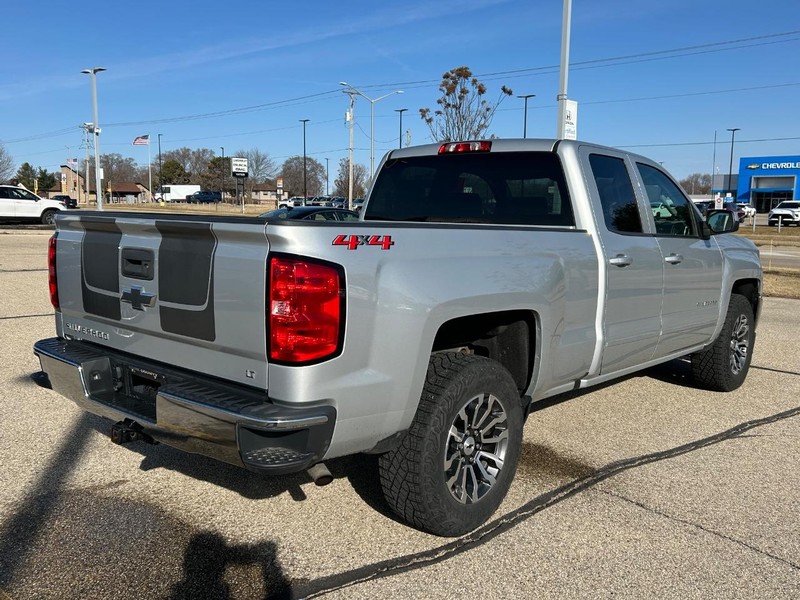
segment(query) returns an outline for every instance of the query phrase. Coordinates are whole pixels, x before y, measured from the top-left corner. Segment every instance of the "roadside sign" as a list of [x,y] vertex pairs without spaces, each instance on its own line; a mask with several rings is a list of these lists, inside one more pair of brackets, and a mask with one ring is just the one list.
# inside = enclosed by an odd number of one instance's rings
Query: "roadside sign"
[[248,177],[248,159],[244,157],[231,157],[231,172],[233,177],[237,177],[244,178]]
[[577,101],[571,100],[566,100],[565,112],[564,135],[564,139],[577,140],[577,127],[578,105]]

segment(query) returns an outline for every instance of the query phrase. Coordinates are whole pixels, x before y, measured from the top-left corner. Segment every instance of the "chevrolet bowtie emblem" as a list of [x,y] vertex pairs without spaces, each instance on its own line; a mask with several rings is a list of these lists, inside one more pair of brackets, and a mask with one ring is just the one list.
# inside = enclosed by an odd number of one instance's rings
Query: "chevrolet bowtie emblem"
[[139,286],[134,286],[128,289],[123,289],[121,299],[122,302],[130,303],[133,309],[141,311],[144,311],[145,307],[152,307],[155,305],[156,295],[154,294],[145,292],[143,288]]

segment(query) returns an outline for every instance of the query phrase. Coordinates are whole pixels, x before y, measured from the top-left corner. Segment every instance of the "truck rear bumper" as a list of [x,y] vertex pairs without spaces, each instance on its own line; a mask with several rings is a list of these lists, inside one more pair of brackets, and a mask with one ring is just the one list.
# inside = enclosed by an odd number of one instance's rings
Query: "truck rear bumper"
[[157,363],[150,362],[88,343],[49,337],[36,343],[33,348],[53,389],[89,412],[118,421],[134,421],[133,427],[157,441],[188,452],[200,454],[256,471],[279,474],[301,471],[320,461],[330,445],[336,418],[335,407],[323,405],[299,408],[276,404],[269,399],[267,394]]

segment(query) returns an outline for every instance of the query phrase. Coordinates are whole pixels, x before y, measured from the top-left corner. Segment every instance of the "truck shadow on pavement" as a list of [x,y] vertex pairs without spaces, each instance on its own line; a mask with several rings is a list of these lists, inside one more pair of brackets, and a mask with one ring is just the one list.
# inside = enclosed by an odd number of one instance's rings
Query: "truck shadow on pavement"
[[[173,587],[168,600],[184,600],[197,599],[222,600],[240,596],[233,593],[232,586],[229,580],[233,577],[235,586],[249,591],[248,596],[269,599],[283,599],[292,597],[290,582],[286,578],[277,558],[277,549],[274,543],[268,542],[249,545],[230,545],[216,532],[204,532],[193,535],[185,550],[183,565],[184,578]],[[252,568],[256,569],[257,573],[252,573]],[[238,577],[235,571],[240,571]]]
[[53,450],[21,497],[5,507],[0,525],[0,597],[27,598],[47,597],[80,598],[155,597],[183,600],[191,598],[221,600],[234,597],[287,598],[291,596],[291,586],[277,558],[277,545],[269,540],[253,544],[228,544],[219,533],[201,530],[150,502],[130,498],[116,490],[124,489],[125,481],[114,481],[75,488],[69,481],[80,467],[99,419],[83,413],[61,432],[58,445]]

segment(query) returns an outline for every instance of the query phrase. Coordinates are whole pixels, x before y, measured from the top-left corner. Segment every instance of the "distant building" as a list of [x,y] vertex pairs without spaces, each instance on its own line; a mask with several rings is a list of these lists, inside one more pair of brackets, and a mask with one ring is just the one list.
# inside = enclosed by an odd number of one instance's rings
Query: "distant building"
[[738,175],[733,175],[730,187],[727,175],[715,175],[713,179],[712,192],[724,195],[735,187],[736,201],[748,203],[755,207],[758,213],[766,213],[784,200],[800,200],[800,155],[780,156],[742,157],[739,162]]

